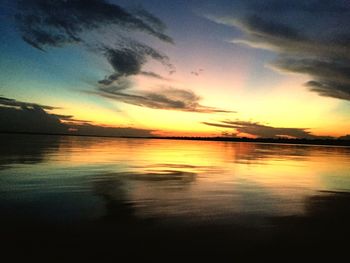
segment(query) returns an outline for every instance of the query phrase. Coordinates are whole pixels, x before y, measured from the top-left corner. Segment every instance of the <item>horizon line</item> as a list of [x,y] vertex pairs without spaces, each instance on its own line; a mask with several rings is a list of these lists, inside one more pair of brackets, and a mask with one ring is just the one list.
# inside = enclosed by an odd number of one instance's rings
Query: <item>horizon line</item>
[[111,138],[119,138],[142,139],[161,139],[184,140],[211,141],[243,142],[269,143],[280,144],[299,144],[310,145],[341,146],[345,146],[350,147],[350,140],[335,138],[270,138],[262,138],[236,137],[214,136],[205,137],[203,136],[126,136],[108,135],[86,134],[62,133],[36,132],[5,131],[0,131],[0,134],[11,134],[16,135],[20,134],[25,135],[37,135],[60,136],[92,137]]

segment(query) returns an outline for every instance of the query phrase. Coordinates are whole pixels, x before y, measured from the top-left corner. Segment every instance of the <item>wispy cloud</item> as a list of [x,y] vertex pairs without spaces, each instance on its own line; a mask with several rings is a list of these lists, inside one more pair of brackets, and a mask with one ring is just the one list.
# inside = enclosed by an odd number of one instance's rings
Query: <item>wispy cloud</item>
[[201,69],[195,70],[190,72],[191,75],[194,75],[198,77],[198,76],[202,74],[204,70],[200,68]]
[[316,138],[317,136],[312,135],[308,129],[304,128],[295,128],[275,127],[258,123],[259,122],[241,121],[229,121],[225,121],[215,122],[203,122],[203,124],[216,127],[227,129],[232,129],[236,131],[236,135],[239,136],[247,134],[258,137],[267,138],[278,138],[282,137],[297,138],[306,138],[310,139],[312,138]]
[[163,32],[165,28],[163,23],[151,14],[141,9],[134,13],[130,12],[118,5],[102,0],[91,0],[87,1],[83,0],[58,0],[54,1],[50,0],[18,0],[17,5],[19,10],[16,16],[16,20],[24,40],[34,47],[43,50],[47,47],[54,46],[59,47],[68,43],[86,42],[83,35],[85,31],[98,30],[107,26],[114,26],[121,27],[125,30],[133,31],[138,30],[154,36],[163,41],[172,42],[172,39]]
[[111,99],[138,106],[156,109],[173,110],[203,113],[226,113],[233,112],[212,107],[204,106],[199,103],[201,98],[192,91],[190,90],[168,87],[163,87],[150,91],[130,90],[130,83],[127,79],[123,78],[114,83],[114,85],[106,87],[104,86],[100,86],[99,90],[95,93],[101,96]]
[[169,81],[171,79],[162,76],[154,72],[150,71],[143,71],[142,70],[141,75],[146,76],[151,78],[155,78],[156,79]]
[[[151,92],[145,93],[136,89],[130,78],[136,75],[142,75],[168,81],[168,79],[156,73],[142,70],[146,63],[150,60],[155,60],[162,64],[170,74],[175,73],[175,68],[166,55],[135,38],[131,37],[134,32],[139,31],[152,36],[165,43],[173,43],[172,38],[165,34],[166,26],[161,20],[142,8],[128,10],[118,5],[102,0],[72,0],[68,1],[62,0],[53,1],[39,0],[18,0],[18,12],[16,16],[17,25],[24,41],[36,48],[44,51],[51,47],[62,47],[69,44],[78,44],[90,51],[96,52],[106,58],[113,71],[102,79],[96,81],[96,92],[90,93],[145,107],[193,110],[209,111],[209,107],[202,106],[197,103],[198,98],[193,95],[194,101],[189,105],[189,99],[184,96],[179,101],[171,99],[176,92],[170,89],[170,94]],[[119,92],[126,89],[134,89],[130,94]]]
[[348,1],[338,0],[306,1],[302,0],[288,1],[269,0],[265,1],[253,0],[249,1],[237,1],[225,9],[207,16],[213,20],[237,28],[243,32],[244,36],[232,40],[233,43],[246,45],[251,47],[270,50],[278,54],[278,59],[270,63],[273,68],[283,71],[307,74],[311,79],[306,84],[311,90],[323,96],[333,97],[350,101],[350,72],[349,68],[350,62],[350,6]]
[[[129,32],[140,31],[155,37],[164,42],[173,43],[173,39],[165,34],[166,26],[162,21],[142,8],[127,10],[118,5],[102,0],[91,0],[87,1],[77,0],[65,1],[61,0],[55,1],[33,0],[25,1],[19,0],[18,5],[18,12],[16,20],[23,38],[27,43],[40,50],[44,50],[50,47],[60,47],[70,44],[80,44],[84,47],[100,54],[106,58],[113,71],[102,79],[97,81],[95,91],[87,92],[93,94],[125,103],[150,108],[206,113],[231,112],[222,109],[206,106],[200,104],[200,97],[190,90],[170,87],[156,88],[150,91],[146,91],[135,88],[131,77],[141,75],[164,81],[170,80],[155,72],[146,71],[142,68],[150,60],[155,60],[162,64],[170,74],[175,73],[175,68],[165,54],[136,39],[121,33],[123,31]],[[118,34],[111,40],[106,41],[104,36],[105,28],[118,29]],[[89,38],[87,33],[99,33],[99,37]],[[201,69],[196,71],[197,75],[203,71]]]
[[49,110],[57,109],[59,108],[55,107],[44,105],[33,103],[24,102],[13,99],[8,98],[0,96],[0,106],[19,107],[17,108],[28,109],[39,108]]

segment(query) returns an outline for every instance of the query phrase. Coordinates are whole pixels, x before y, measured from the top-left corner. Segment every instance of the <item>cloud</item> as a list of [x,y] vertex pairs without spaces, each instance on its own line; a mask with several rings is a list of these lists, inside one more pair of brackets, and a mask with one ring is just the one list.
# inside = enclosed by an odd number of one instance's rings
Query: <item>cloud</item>
[[[48,47],[62,47],[69,43],[82,44],[84,47],[104,55],[107,59],[116,73],[110,77],[112,81],[118,75],[135,75],[139,73],[142,65],[146,64],[148,57],[159,61],[168,67],[170,71],[174,70],[173,64],[171,65],[167,56],[148,46],[134,39],[130,38],[130,32],[141,31],[145,33],[156,37],[162,41],[173,43],[172,39],[164,33],[166,27],[163,22],[142,8],[138,8],[133,11],[129,11],[115,4],[109,3],[103,0],[18,0],[16,19],[17,25],[24,41],[36,48],[43,50]],[[126,36],[121,31],[127,31]]]
[[134,41],[129,41],[128,46],[121,49],[105,48],[104,53],[115,72],[99,81],[98,91],[86,92],[90,94],[95,94],[107,98],[133,105],[155,109],[175,110],[192,112],[207,113],[232,112],[202,105],[198,103],[202,99],[190,90],[169,87],[165,87],[150,91],[137,90],[133,89],[133,84],[129,77],[135,75],[139,74],[161,80],[168,80],[154,72],[143,71],[142,66],[146,61],[148,56],[159,61],[170,69],[174,67],[170,64],[167,56],[162,54],[150,47]]
[[88,121],[74,119],[73,116],[67,115],[59,115],[48,112],[50,110],[58,108],[55,107],[19,101],[12,99],[0,97],[0,132],[15,132],[38,133],[63,134],[76,134],[85,135],[108,136],[116,136],[147,137],[152,135],[152,130],[127,127],[115,127],[95,125]]
[[165,55],[154,49],[144,44],[132,40],[128,40],[127,44],[118,44],[118,48],[113,48],[107,47],[103,48],[103,53],[114,70],[115,72],[101,80],[97,83],[105,85],[107,86],[110,85],[121,77],[126,77],[140,74],[155,77],[157,77],[159,80],[161,77],[155,73],[151,73],[142,71],[142,66],[147,62],[148,58],[152,58],[152,59],[160,62],[170,70],[174,69],[173,65],[169,62],[169,58]]
[[313,91],[318,92],[320,95],[330,97],[348,100],[350,100],[350,62],[343,59],[323,59],[318,58],[308,59],[281,58],[273,62],[273,67],[283,71],[309,74],[314,77],[314,79],[304,84],[309,87]]
[[74,134],[101,136],[105,136],[126,137],[148,137],[152,136],[152,134],[153,130],[136,128],[128,127],[112,127],[95,125],[88,123],[85,123],[81,124],[73,124],[69,125],[71,130],[71,133]]
[[170,75],[175,72],[175,67],[170,62],[169,58],[164,54],[146,44],[139,41],[136,37],[132,38],[130,33],[140,31],[152,36],[166,43],[173,43],[172,39],[164,33],[166,26],[161,20],[145,10],[139,7],[131,10],[127,10],[118,5],[102,0],[19,0],[16,21],[23,40],[37,49],[45,50],[49,47],[62,47],[68,44],[79,44],[90,51],[96,52],[106,58],[113,72],[96,82],[96,92],[90,92],[107,97],[117,97],[122,101],[136,105],[141,105],[156,108],[188,109],[195,107],[199,109],[209,111],[210,107],[204,107],[196,104],[183,106],[181,101],[174,101],[163,94],[135,92],[142,95],[121,94],[119,90],[131,89],[133,82],[128,78],[139,74],[161,80],[169,80],[156,73],[142,70],[146,63],[150,60],[156,60],[168,69]]
[[233,43],[246,45],[251,47],[270,50],[278,54],[278,58],[271,63],[272,67],[279,70],[310,75],[310,81],[306,84],[311,90],[321,95],[350,101],[350,77],[349,73],[350,57],[350,6],[348,2],[343,0],[337,0],[305,1],[301,0],[289,1],[279,1],[273,0],[261,1],[254,0],[250,1],[238,1],[229,7],[208,16],[212,20],[237,28],[245,34],[232,40]]
[[172,39],[163,32],[165,28],[163,23],[152,15],[141,9],[134,14],[119,6],[103,0],[19,0],[17,3],[18,12],[16,15],[16,21],[24,40],[34,47],[43,50],[49,46],[59,47],[69,43],[84,42],[83,32],[97,30],[107,26],[114,26],[121,27],[125,30],[134,31],[141,31],[154,36],[163,41],[172,42]]
[[150,13],[146,10],[141,7],[139,7],[132,10],[132,14],[136,17],[143,21],[143,22],[147,24],[151,27],[155,29],[160,32],[161,32],[165,31],[166,27],[166,25],[161,20]]
[[48,105],[43,105],[32,103],[23,102],[15,100],[16,99],[11,99],[3,97],[0,96],[0,106],[5,106],[23,108],[21,109],[30,108],[35,108],[35,107],[48,110],[58,109],[57,107],[47,106]]
[[206,113],[233,112],[212,107],[204,106],[199,103],[201,98],[192,91],[190,90],[168,87],[163,87],[156,90],[148,91],[141,91],[129,90],[131,85],[127,78],[123,78],[116,81],[114,86],[101,86],[97,92],[93,92],[93,94],[97,94],[103,97],[123,102],[128,104],[155,109],[174,110],[191,112]]
[[224,128],[235,129],[238,136],[247,134],[258,137],[267,138],[278,138],[282,137],[295,138],[305,138],[312,139],[317,137],[313,135],[305,128],[293,128],[275,127],[262,124],[257,122],[243,121],[221,121],[219,122],[202,122],[203,124],[216,127]]
[[201,69],[195,70],[190,72],[191,75],[194,75],[198,77],[198,76],[202,74],[204,70],[200,68]]
[[148,71],[143,71],[142,70],[141,75],[157,79],[162,80],[166,80],[168,81],[169,79],[162,76],[154,72]]
[[22,102],[11,99],[3,98],[3,96],[0,100],[0,130],[8,132],[31,132],[54,133],[63,133],[68,130],[66,126],[62,123],[58,117],[53,114],[48,114],[45,109],[49,110],[55,108],[48,106],[42,106],[37,104]]

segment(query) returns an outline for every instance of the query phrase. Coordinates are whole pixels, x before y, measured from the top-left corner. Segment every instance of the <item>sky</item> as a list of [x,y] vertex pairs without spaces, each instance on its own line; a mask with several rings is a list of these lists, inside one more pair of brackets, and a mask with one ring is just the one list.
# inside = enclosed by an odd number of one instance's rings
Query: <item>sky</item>
[[170,0],[161,1],[153,0],[110,0],[0,0],[0,131],[13,131],[63,133],[126,136],[214,136],[312,138],[342,137],[350,134],[350,2],[343,0],[296,0],[292,1],[276,0],[217,0]]

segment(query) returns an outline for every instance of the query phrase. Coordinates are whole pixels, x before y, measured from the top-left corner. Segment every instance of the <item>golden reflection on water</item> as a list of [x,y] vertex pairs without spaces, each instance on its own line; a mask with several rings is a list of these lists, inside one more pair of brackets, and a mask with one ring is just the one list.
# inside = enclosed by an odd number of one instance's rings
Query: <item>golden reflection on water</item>
[[[168,219],[175,218],[198,221],[227,220],[254,215],[264,216],[301,214],[304,210],[304,200],[318,191],[326,190],[339,191],[350,191],[350,177],[349,173],[350,155],[350,148],[313,146],[193,141],[134,139],[91,138],[85,137],[59,137],[46,141],[36,137],[25,141],[27,145],[24,159],[23,144],[10,143],[11,153],[1,152],[7,159],[1,163],[5,169],[0,169],[0,176],[4,182],[0,188],[2,192],[17,194],[14,189],[21,191],[25,189],[39,192],[53,189],[62,196],[71,191],[80,191],[90,197],[75,204],[79,207],[84,202],[88,203],[91,198],[97,198],[102,202],[126,203],[132,207],[133,213],[139,217],[152,217]],[[30,163],[23,161],[30,155]],[[31,154],[30,147],[37,147]],[[93,202],[91,213],[96,209]]]

